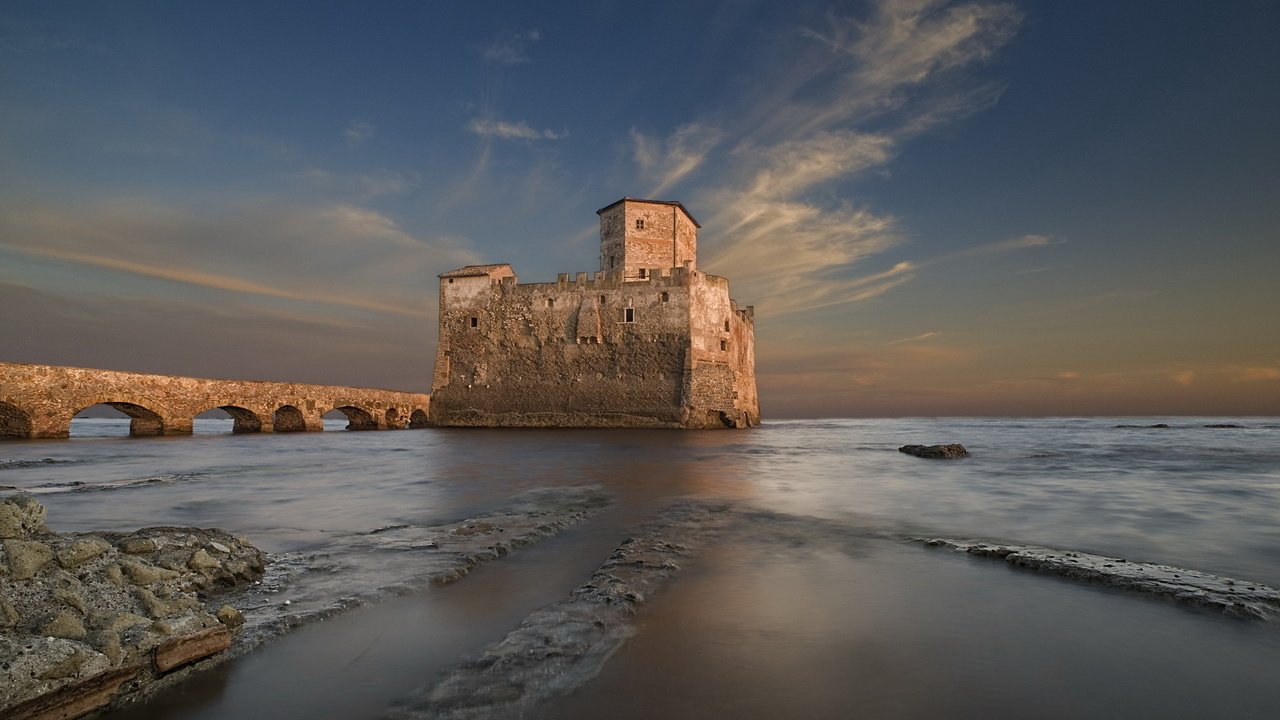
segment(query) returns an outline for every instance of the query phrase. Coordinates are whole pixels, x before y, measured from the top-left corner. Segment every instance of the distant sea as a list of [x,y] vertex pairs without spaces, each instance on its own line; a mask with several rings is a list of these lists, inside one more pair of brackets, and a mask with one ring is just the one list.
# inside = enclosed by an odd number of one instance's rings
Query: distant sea
[[[231,435],[231,420],[197,419],[195,437],[127,438],[127,419],[76,419],[71,440],[0,442],[0,485],[38,494],[54,530],[125,530],[156,524],[224,527],[270,552],[323,549],[337,557],[357,534],[399,523],[447,523],[495,509],[517,493],[542,487],[601,485],[615,497],[613,508],[560,535],[486,566],[460,582],[310,625],[119,717],[158,718],[372,718],[449,665],[499,639],[531,610],[565,597],[635,528],[673,497],[710,497],[848,528],[849,541],[723,542],[707,549],[646,607],[635,635],[594,681],[539,712],[558,718],[1280,717],[1280,626],[1191,610],[1147,597],[1048,577],[903,541],[913,535],[1028,543],[1172,564],[1280,587],[1280,418],[972,418],[773,421],[750,431],[698,432],[623,430],[410,430],[391,432],[340,432],[346,421],[327,421],[326,433]],[[900,444],[964,443],[973,456],[963,460],[923,460],[897,452]]]

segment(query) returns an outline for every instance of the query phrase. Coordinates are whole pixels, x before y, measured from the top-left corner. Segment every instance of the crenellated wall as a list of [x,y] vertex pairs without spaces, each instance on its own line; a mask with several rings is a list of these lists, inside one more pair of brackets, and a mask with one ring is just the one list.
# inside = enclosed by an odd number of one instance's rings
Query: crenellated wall
[[195,415],[214,408],[222,408],[234,417],[234,432],[278,432],[323,430],[322,415],[334,409],[342,411],[349,420],[348,429],[389,429],[426,426],[431,398],[427,395],[376,389],[271,382],[203,379],[58,366],[0,363],[0,437],[53,438],[68,437],[71,420],[79,410],[98,404],[108,404],[131,417],[130,434],[139,435],[191,434]]

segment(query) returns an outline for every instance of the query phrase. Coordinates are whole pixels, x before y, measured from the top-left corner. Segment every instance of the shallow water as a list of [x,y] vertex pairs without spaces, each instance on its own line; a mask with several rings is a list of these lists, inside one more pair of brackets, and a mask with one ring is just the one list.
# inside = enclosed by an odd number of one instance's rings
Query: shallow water
[[[854,543],[725,540],[708,551],[645,611],[642,629],[594,682],[559,702],[548,717],[611,714],[653,717],[843,717],[856,710],[870,717],[980,716],[1214,716],[1229,708],[1242,717],[1280,716],[1280,699],[1264,671],[1280,666],[1276,627],[1206,615],[1133,595],[1088,587],[897,542],[895,536],[921,534],[1023,542],[1175,564],[1280,586],[1280,420],[1272,418],[930,419],[787,421],[744,432],[476,430],[230,435],[230,420],[198,420],[195,438],[126,438],[127,420],[76,420],[71,440],[0,443],[0,484],[40,493],[55,530],[127,529],[156,524],[216,526],[244,535],[271,553],[322,548],[338,554],[356,533],[398,523],[439,524],[492,510],[523,490],[563,485],[602,485],[615,496],[615,508],[562,535],[509,556],[458,583],[307,627],[133,712],[131,717],[371,717],[458,658],[502,637],[530,609],[562,598],[586,578],[624,536],[670,497],[690,495],[728,499],[778,512],[834,520],[866,536]],[[962,442],[974,455],[965,461],[926,461],[896,452],[903,443]],[[1245,428],[1205,429],[1222,421]]]

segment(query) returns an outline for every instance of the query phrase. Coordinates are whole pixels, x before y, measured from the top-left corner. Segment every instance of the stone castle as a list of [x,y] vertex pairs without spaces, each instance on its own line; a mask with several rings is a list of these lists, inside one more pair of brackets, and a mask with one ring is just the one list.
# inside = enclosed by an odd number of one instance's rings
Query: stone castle
[[680,202],[624,198],[600,210],[600,272],[559,275],[555,283],[520,283],[509,264],[467,266],[440,275],[439,343],[435,365],[430,410],[432,425],[453,426],[740,428],[760,423],[754,366],[754,311],[731,300],[727,279],[698,271],[696,261],[697,222]]

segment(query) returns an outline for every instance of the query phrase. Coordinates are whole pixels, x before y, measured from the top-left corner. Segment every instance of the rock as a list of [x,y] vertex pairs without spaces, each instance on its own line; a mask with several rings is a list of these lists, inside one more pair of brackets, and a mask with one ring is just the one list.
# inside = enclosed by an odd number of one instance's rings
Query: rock
[[164,673],[181,666],[204,658],[228,648],[231,643],[231,635],[222,625],[193,634],[169,639],[161,643],[155,650],[154,659],[156,668],[159,672]]
[[198,549],[193,553],[191,557],[187,562],[188,567],[195,570],[206,570],[220,567],[220,563],[210,555],[203,549]]
[[945,445],[905,445],[899,448],[900,452],[923,458],[940,459],[949,459],[969,457],[970,455],[966,448],[960,444],[947,444]]
[[218,552],[225,553],[230,553],[230,548],[223,544],[215,541],[209,543],[210,548]]
[[158,546],[155,540],[151,538],[141,537],[127,537],[117,542],[117,546],[121,552],[128,554],[145,554],[153,552],[157,550]]
[[68,610],[61,610],[40,631],[43,635],[74,640],[83,640],[86,636],[86,631],[78,615]]
[[134,678],[138,672],[138,668],[123,668],[106,671],[60,688],[8,709],[6,717],[12,720],[43,720],[57,718],[76,718],[108,704],[122,684]]
[[1236,424],[1224,423],[1217,423],[1213,424],[1207,424],[1202,427],[1212,429],[1243,429],[1244,426]]
[[43,531],[46,509],[31,496],[23,494],[17,494],[3,498],[0,502],[0,539],[15,539],[24,538]]
[[54,680],[64,678],[76,674],[89,658],[89,654],[77,647],[65,660],[51,667],[41,675],[41,679],[50,680]]
[[111,549],[111,545],[101,538],[89,537],[71,543],[59,549],[56,554],[60,564],[67,569],[72,569],[98,557]]
[[47,545],[37,541],[13,539],[5,539],[4,545],[8,560],[10,574],[13,580],[25,580],[34,577],[46,564],[54,559],[54,551]]
[[86,614],[86,606],[83,599],[76,593],[69,589],[59,588],[54,590],[53,594],[53,598],[57,601],[70,608],[77,610],[80,615]]
[[20,617],[17,611],[10,602],[0,595],[0,629],[10,629],[16,626]]
[[127,559],[120,562],[121,568],[130,581],[136,585],[149,585],[153,583],[178,577],[179,573],[175,571],[159,567],[133,559]]
[[244,624],[245,621],[242,613],[232,606],[224,604],[216,613],[216,617],[220,623],[229,628],[237,628]]

